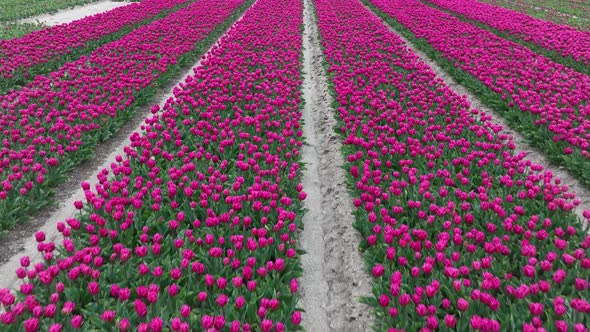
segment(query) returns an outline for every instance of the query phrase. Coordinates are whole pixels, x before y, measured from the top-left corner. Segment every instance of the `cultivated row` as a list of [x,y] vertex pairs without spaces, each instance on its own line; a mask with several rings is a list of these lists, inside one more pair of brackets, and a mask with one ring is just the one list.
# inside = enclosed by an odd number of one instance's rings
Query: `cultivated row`
[[31,80],[38,74],[46,74],[57,68],[51,64],[58,60],[62,63],[75,60],[81,55],[86,54],[103,44],[116,40],[140,25],[147,23],[160,13],[166,14],[173,8],[190,1],[186,0],[174,0],[170,1],[158,0],[147,0],[140,2],[136,2],[107,12],[89,16],[67,24],[63,24],[30,33],[20,38],[9,40],[0,40],[0,75],[2,79],[0,85],[0,91],[7,91],[15,86]]
[[355,201],[356,227],[364,237],[361,246],[374,279],[372,296],[367,301],[375,307],[377,330],[401,331],[469,330],[488,331],[535,331],[539,328],[558,331],[585,331],[590,322],[587,299],[590,292],[588,280],[590,237],[582,231],[580,222],[570,210],[579,203],[552,174],[524,159],[524,154],[514,151],[514,145],[486,115],[469,107],[469,102],[455,93],[406,47],[403,42],[356,0],[316,0],[317,12],[336,103],[350,189]]
[[584,183],[590,186],[590,121],[588,117],[590,110],[590,77],[563,66],[535,53],[523,46],[501,38],[472,24],[464,22],[453,16],[424,4],[417,0],[369,0],[370,4],[390,23],[412,40],[430,56],[440,62],[442,66],[459,81],[478,94],[483,101],[506,117],[509,124],[519,131],[536,146],[543,150],[550,160],[564,165]]
[[522,13],[474,0],[427,0],[429,2],[474,21],[485,25],[523,40],[539,46],[547,50],[554,51],[561,57],[570,58],[579,63],[578,67],[583,72],[590,73],[590,31],[581,31],[571,27],[557,24],[532,17]]
[[[299,182],[299,152],[303,143],[300,125],[301,45],[302,3],[298,0],[259,0],[201,62],[202,67],[177,88],[161,110],[154,106],[154,116],[146,120],[143,133],[134,133],[124,155],[112,162],[111,171],[105,170],[99,175],[100,183],[93,189],[84,183],[87,203],[77,203],[82,215],[57,224],[63,238],[63,243],[46,243],[43,234],[38,234],[39,250],[44,253],[45,261],[34,265],[24,256],[17,274],[24,280],[16,297],[8,290],[1,290],[3,330],[54,331],[63,329],[142,331],[272,331],[297,330],[301,317],[296,308],[297,278],[300,274],[296,235],[300,226],[304,193]],[[209,16],[213,9],[220,10],[225,1],[206,6]]]
[[68,63],[47,77],[39,76],[24,88],[0,97],[0,130],[4,135],[0,152],[0,213],[3,217],[0,223],[0,229],[8,228],[32,209],[41,207],[49,201],[48,189],[62,180],[69,169],[90,156],[96,144],[108,137],[124,122],[131,117],[138,106],[148,103],[160,85],[170,80],[180,66],[190,63],[212,44],[218,37],[236,18],[236,14],[252,2],[245,3],[241,0],[222,1],[216,0],[201,0],[164,18],[138,29],[118,40],[105,45],[74,62]]

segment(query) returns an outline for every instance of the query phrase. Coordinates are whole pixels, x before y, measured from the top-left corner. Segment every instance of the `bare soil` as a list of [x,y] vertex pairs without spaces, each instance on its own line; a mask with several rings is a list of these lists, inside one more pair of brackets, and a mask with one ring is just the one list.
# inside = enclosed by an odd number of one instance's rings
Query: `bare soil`
[[303,151],[303,161],[305,165],[303,184],[308,195],[305,202],[308,210],[303,219],[304,227],[300,241],[302,247],[308,254],[301,256],[304,273],[301,279],[301,294],[300,305],[305,311],[301,324],[309,331],[369,331],[372,323],[371,311],[368,306],[359,302],[359,297],[371,296],[370,279],[359,251],[360,235],[353,229],[352,200],[345,185],[344,161],[340,151],[340,139],[333,128],[336,123],[335,110],[330,107],[332,99],[327,86],[327,80],[323,65],[323,55],[320,42],[320,37],[311,0],[305,0],[303,44],[304,50],[304,76],[303,89],[305,104],[303,111],[304,125],[303,129],[307,144]]
[[61,24],[68,23],[81,19],[88,16],[108,11],[115,8],[127,5],[131,2],[125,1],[99,1],[92,3],[58,11],[59,12],[48,14],[43,14],[19,20],[19,23],[42,23],[48,26],[53,26]]

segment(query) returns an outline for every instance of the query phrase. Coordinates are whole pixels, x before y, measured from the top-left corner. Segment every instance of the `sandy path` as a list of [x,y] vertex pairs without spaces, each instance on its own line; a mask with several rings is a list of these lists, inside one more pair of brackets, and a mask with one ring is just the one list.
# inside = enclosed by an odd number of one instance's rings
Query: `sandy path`
[[[517,151],[524,151],[527,153],[526,158],[530,160],[534,163],[542,165],[546,170],[550,170],[556,177],[561,179],[563,184],[567,185],[570,192],[575,193],[577,198],[581,199],[581,203],[574,211],[581,220],[585,220],[582,214],[584,210],[590,210],[590,190],[584,186],[564,168],[549,161],[540,150],[528,144],[527,141],[519,132],[512,130],[501,114],[488,107],[465,87],[457,82],[448,74],[424,53],[417,48],[400,33],[394,28],[379,18],[385,26],[386,26],[402,40],[407,44],[409,48],[441,78],[452,90],[461,95],[465,95],[471,104],[471,108],[485,112],[481,114],[491,116],[493,123],[501,125],[503,128],[502,132],[513,137]],[[370,11],[370,7],[364,6]]]
[[[55,189],[56,193],[55,201],[60,203],[57,208],[45,209],[36,213],[31,221],[21,224],[0,238],[0,288],[6,288],[17,289],[20,283],[14,271],[20,266],[20,258],[25,255],[30,257],[32,264],[42,261],[42,255],[37,251],[34,233],[40,231],[46,232],[46,242],[54,241],[61,245],[61,237],[56,228],[57,222],[63,221],[76,215],[77,211],[74,207],[74,202],[79,200],[85,202],[84,193],[80,186],[81,181],[89,182],[92,188],[98,183],[97,174],[103,169],[110,169],[110,165],[118,155],[124,156],[123,148],[130,143],[129,137],[133,133],[142,131],[141,127],[146,119],[152,115],[151,110],[154,103],[150,103],[139,111],[111,138],[97,147],[94,158],[88,160],[76,167],[75,171],[70,174],[68,180]],[[154,99],[160,106],[160,110],[168,98],[173,97],[172,88],[183,82],[199,68],[201,63],[201,56],[197,61],[169,84],[160,90]],[[247,10],[233,23],[232,28],[242,19]],[[208,53],[218,42],[209,47]],[[255,1],[250,8],[256,5]],[[230,27],[224,34],[228,32]]]
[[372,320],[369,307],[358,302],[358,297],[370,295],[370,279],[364,268],[364,264],[358,250],[360,238],[357,232],[353,229],[352,200],[346,189],[344,171],[341,167],[344,163],[340,150],[340,139],[333,129],[336,124],[334,110],[330,107],[332,99],[328,91],[326,76],[322,63],[323,57],[319,39],[319,35],[311,0],[305,0],[303,44],[304,50],[304,69],[303,92],[305,103],[303,114],[304,123],[303,130],[307,143],[303,150],[303,161],[306,166],[303,176],[303,185],[308,195],[305,201],[308,211],[303,218],[304,230],[301,235],[300,245],[308,253],[302,256],[303,276],[301,280],[301,294],[300,305],[305,311],[302,324],[307,331],[369,331]]
[[100,1],[92,3],[61,10],[55,13],[39,15],[17,21],[20,23],[32,23],[39,22],[49,26],[53,26],[74,21],[88,16],[100,13],[122,6],[128,5],[131,2],[123,1]]

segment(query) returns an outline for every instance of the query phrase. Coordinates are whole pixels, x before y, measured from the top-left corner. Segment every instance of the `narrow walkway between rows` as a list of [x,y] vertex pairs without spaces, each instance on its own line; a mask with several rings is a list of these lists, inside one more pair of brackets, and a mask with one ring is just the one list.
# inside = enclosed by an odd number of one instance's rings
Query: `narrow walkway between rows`
[[353,227],[353,201],[347,190],[345,183],[344,160],[340,152],[340,139],[333,129],[336,123],[335,112],[331,107],[332,98],[328,91],[326,74],[323,67],[323,54],[312,0],[305,0],[303,44],[304,52],[304,72],[303,93],[305,101],[305,107],[303,111],[304,133],[308,145],[303,149],[303,161],[306,167],[303,184],[308,196],[305,202],[308,210],[304,217],[304,229],[301,241],[302,248],[308,253],[302,256],[303,273],[302,282],[302,297],[299,303],[305,311],[302,324],[308,331],[369,331],[372,324],[371,310],[368,306],[359,302],[359,298],[370,295],[370,279],[365,270],[358,248],[360,237]]

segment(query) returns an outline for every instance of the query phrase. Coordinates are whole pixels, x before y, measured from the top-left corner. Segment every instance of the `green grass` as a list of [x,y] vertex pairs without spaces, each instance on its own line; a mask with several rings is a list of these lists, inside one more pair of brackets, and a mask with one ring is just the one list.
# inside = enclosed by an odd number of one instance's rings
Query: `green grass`
[[560,24],[568,25],[581,30],[590,30],[590,2],[586,1],[558,0],[545,0],[541,1],[537,0],[481,0],[479,1],[490,3],[495,5],[522,12],[537,18],[554,22]]
[[529,4],[534,5],[539,5],[548,9],[552,8],[564,13],[572,15],[580,16],[582,10],[586,9],[586,10],[590,9],[590,2],[586,1],[582,1],[546,0],[542,1],[534,0],[519,0]]
[[47,26],[43,24],[39,23],[22,23],[4,22],[0,22],[0,40],[11,39],[21,37],[31,32],[39,30]]
[[26,34],[44,28],[46,25],[39,23],[23,23],[17,22],[18,20],[42,14],[57,12],[59,10],[89,3],[95,2],[98,0],[0,0],[0,40],[11,39],[21,37]]
[[85,4],[97,1],[98,0],[0,0],[0,22],[7,22],[42,14],[55,12],[61,9],[72,7],[78,5]]

